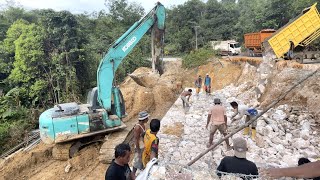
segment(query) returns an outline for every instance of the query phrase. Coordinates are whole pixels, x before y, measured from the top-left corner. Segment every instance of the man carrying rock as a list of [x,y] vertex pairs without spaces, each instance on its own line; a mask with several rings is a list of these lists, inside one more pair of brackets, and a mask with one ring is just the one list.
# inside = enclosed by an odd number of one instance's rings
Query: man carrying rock
[[190,107],[189,100],[192,94],[192,89],[188,89],[188,91],[183,91],[181,95],[180,96],[181,99],[183,104],[183,108],[188,107]]
[[144,146],[143,140],[145,133],[145,125],[148,121],[149,117],[149,114],[145,111],[141,111],[138,116],[138,118],[139,122],[134,126],[134,136],[135,152],[133,162],[133,173],[135,174],[137,170],[137,169],[142,170],[143,169],[142,158],[142,154]]
[[[212,144],[213,139],[216,131],[219,130],[221,134],[223,134],[225,137],[227,134],[227,119],[226,112],[225,108],[221,105],[221,103],[220,99],[216,98],[214,100],[214,104],[215,104],[210,110],[208,114],[207,121],[206,129],[208,129],[209,122],[210,124],[211,122],[210,129],[210,133],[209,142],[207,146],[209,148]],[[231,148],[229,144],[229,140],[227,138],[226,140],[227,150],[230,150]]]
[[[246,117],[245,120],[245,122],[247,122],[249,121],[257,115],[257,111],[253,108],[249,108],[248,106],[244,105],[238,105],[238,103],[234,101],[230,103],[230,104],[234,110],[234,114],[232,115],[231,120],[233,122],[239,120],[244,116]],[[251,125],[252,130],[251,135],[252,140],[255,140],[256,136],[256,129],[257,121],[254,121]],[[249,133],[249,126],[245,128],[244,127],[243,135],[248,135]],[[238,115],[239,115],[237,118],[235,117]]]
[[150,123],[150,129],[147,130],[145,135],[144,138],[144,143],[145,147],[142,156],[142,160],[144,168],[145,168],[148,162],[154,158],[158,158],[158,152],[159,138],[156,136],[158,132],[160,129],[160,120],[156,119],[152,119]]
[[244,176],[241,176],[242,179],[253,179],[253,177],[251,177],[245,178],[245,174],[246,175],[253,175],[257,176],[258,174],[258,170],[256,164],[246,159],[247,143],[245,139],[241,138],[234,138],[233,141],[234,156],[233,157],[229,156],[224,157],[221,161],[217,169],[217,174],[220,178],[223,174],[222,172],[229,173],[243,174]]

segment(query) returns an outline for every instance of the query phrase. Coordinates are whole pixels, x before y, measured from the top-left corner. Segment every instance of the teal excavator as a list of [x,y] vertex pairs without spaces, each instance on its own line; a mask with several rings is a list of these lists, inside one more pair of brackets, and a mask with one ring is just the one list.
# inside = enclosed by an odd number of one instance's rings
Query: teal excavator
[[[123,60],[132,50],[147,32],[150,28],[152,31],[152,40],[154,43],[155,48],[161,49],[163,43],[165,24],[165,8],[159,1],[154,8],[146,15],[138,21],[133,24],[122,36],[113,43],[104,57],[101,61],[97,71],[97,87],[93,88],[88,94],[87,100],[87,104],[67,103],[55,105],[54,107],[45,111],[40,115],[39,122],[40,136],[42,141],[47,144],[51,144],[67,142],[77,139],[82,139],[88,137],[95,137],[95,136],[123,129],[127,126],[121,121],[125,116],[125,103],[121,91],[114,83],[114,79],[115,73],[118,67]],[[162,69],[161,62],[159,62],[159,58],[154,58],[158,60],[153,64],[157,71],[161,73]]]

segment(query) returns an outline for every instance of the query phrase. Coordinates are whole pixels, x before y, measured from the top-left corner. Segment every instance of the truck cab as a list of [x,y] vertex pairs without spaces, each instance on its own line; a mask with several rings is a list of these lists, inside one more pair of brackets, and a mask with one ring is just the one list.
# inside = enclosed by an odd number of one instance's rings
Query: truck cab
[[221,55],[239,55],[241,53],[241,49],[239,45],[239,43],[234,40],[229,40],[225,41],[211,41],[212,49],[218,51],[218,54]]

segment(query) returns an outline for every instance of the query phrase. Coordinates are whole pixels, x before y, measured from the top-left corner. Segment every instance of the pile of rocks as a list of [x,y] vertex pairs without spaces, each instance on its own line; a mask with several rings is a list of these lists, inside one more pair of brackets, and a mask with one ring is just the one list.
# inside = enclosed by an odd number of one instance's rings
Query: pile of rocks
[[[179,179],[179,176],[188,177],[195,179],[216,179],[217,177],[214,171],[217,167],[223,157],[227,155],[233,155],[232,150],[227,152],[225,143],[218,146],[215,150],[208,153],[188,168],[186,164],[206,149],[206,144],[208,143],[209,131],[205,128],[207,120],[207,114],[210,107],[213,103],[213,98],[220,98],[227,111],[229,131],[233,130],[240,125],[243,121],[237,123],[230,124],[230,118],[233,112],[229,102],[236,101],[240,104],[247,104],[254,106],[259,104],[256,98],[253,87],[249,87],[245,82],[239,86],[230,85],[221,90],[215,92],[211,95],[202,94],[192,96],[192,106],[188,109],[183,109],[180,97],[167,113],[161,122],[161,129],[158,135],[160,139],[159,162],[158,170],[153,170],[154,174],[150,179],[175,179]],[[257,120],[257,131],[258,133],[256,142],[254,142],[248,137],[244,136],[247,139],[249,150],[246,157],[257,164],[258,168],[269,167],[281,167],[296,166],[297,162],[300,157],[305,157],[313,161],[320,156],[320,140],[318,133],[315,129],[316,124],[313,116],[305,110],[286,105],[282,105],[270,110]],[[222,136],[217,132],[214,138],[216,143]],[[240,132],[233,137],[243,136]],[[176,123],[181,125],[175,129]],[[171,132],[173,130],[182,133]]]

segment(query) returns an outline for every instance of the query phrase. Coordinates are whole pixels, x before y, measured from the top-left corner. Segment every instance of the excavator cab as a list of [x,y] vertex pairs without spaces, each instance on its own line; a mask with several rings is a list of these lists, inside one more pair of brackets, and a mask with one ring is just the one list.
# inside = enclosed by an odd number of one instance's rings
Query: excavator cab
[[[121,118],[123,118],[127,116],[125,109],[125,104],[123,96],[121,90],[120,92],[120,88],[118,92],[120,107],[120,113],[119,113]],[[111,114],[117,114],[117,110],[115,101],[115,97],[114,93],[112,93],[111,100]]]

